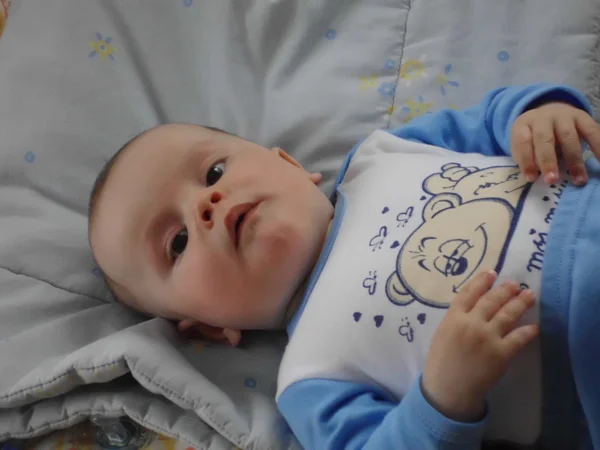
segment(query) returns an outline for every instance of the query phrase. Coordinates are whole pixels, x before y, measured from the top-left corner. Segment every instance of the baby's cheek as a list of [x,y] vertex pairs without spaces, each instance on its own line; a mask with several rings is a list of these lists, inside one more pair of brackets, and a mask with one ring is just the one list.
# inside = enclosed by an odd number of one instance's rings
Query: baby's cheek
[[197,297],[199,292],[206,292],[210,293],[222,283],[227,281],[229,270],[222,265],[222,255],[216,255],[212,258],[204,258],[200,251],[195,255],[190,253],[189,255],[185,255],[179,266],[174,268],[174,278],[177,290],[182,298]]
[[261,254],[262,258],[279,260],[290,252],[294,252],[294,249],[297,248],[302,240],[300,225],[289,219],[284,217],[275,217],[275,218],[258,222],[253,224],[254,240],[255,248]]

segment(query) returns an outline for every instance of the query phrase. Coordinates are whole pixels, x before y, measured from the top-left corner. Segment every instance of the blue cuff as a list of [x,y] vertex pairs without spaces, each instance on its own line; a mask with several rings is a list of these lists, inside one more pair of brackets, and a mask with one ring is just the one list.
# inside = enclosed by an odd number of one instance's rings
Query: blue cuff
[[419,422],[421,426],[415,423],[415,427],[423,427],[428,430],[431,435],[441,441],[456,444],[470,444],[479,443],[483,440],[485,422],[487,417],[487,413],[480,421],[469,423],[455,421],[448,418],[435,409],[426,399],[423,394],[421,387],[421,375],[415,382],[419,384],[412,387],[402,401],[406,407],[406,411],[410,411],[414,422]]

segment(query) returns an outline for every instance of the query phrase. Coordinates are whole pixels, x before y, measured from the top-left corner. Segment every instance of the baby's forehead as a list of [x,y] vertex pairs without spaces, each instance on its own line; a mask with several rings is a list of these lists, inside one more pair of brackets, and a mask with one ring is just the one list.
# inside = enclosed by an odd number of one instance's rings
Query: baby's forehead
[[120,165],[128,166],[126,170],[136,170],[130,166],[140,165],[157,170],[161,169],[163,163],[170,163],[180,160],[185,161],[180,165],[183,168],[213,153],[223,145],[223,139],[216,133],[199,126],[170,124],[158,127],[145,133],[129,144],[117,164],[115,164],[115,170]]
[[165,146],[174,147],[199,142],[209,142],[220,139],[220,133],[199,125],[171,123],[157,126],[142,133],[130,143],[129,149],[133,149],[141,147],[152,147],[159,146],[163,148]]

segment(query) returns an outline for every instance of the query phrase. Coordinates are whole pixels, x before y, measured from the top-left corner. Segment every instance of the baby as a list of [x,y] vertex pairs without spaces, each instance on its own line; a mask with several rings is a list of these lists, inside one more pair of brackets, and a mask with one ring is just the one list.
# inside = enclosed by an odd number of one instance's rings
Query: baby
[[[89,235],[92,250],[116,298],[135,309],[174,321],[182,333],[238,345],[243,330],[287,328],[290,338],[280,369],[276,404],[306,449],[478,449],[484,441],[502,441],[560,449],[600,445],[600,399],[597,328],[600,293],[595,259],[600,249],[600,215],[594,205],[600,203],[600,164],[593,158],[584,159],[580,140],[586,141],[595,155],[600,155],[600,129],[584,96],[569,87],[543,84],[494,90],[472,109],[432,113],[390,132],[376,131],[351,151],[338,176],[331,200],[317,188],[322,175],[308,172],[280,148],[268,149],[222,131],[194,125],[168,124],[148,130],[127,143],[106,165],[95,184],[90,200]],[[559,149],[573,183],[568,185],[556,158]]]

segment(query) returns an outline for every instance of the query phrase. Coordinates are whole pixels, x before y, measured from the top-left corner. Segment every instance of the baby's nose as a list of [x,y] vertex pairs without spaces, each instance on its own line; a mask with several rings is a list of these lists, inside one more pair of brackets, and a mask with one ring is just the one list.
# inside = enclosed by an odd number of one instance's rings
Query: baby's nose
[[201,202],[200,209],[200,218],[203,223],[208,224],[212,224],[214,209],[215,205],[219,203],[223,197],[221,193],[215,191],[210,194],[206,200]]

